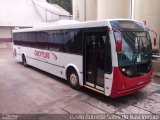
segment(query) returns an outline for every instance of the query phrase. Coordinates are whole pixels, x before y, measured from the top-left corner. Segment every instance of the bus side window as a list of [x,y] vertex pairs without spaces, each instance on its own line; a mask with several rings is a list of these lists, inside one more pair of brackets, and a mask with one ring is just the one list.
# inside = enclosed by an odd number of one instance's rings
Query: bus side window
[[36,39],[37,41],[36,37],[36,33],[34,32],[29,32],[28,34],[27,32],[27,37],[25,38],[27,38],[26,42],[27,40],[27,45],[31,47],[35,47],[36,45]]
[[47,32],[43,31],[45,32],[37,32],[37,42],[38,48],[48,49],[48,36],[49,36]]
[[48,42],[49,48],[50,50],[57,51],[61,51],[59,52],[63,51],[63,44],[64,34],[62,30],[57,30],[53,31],[49,31],[48,41],[49,43]]
[[71,53],[76,54],[82,54],[82,31],[79,29],[75,29],[73,30],[64,30],[63,46],[63,52]]
[[48,41],[49,43],[49,48],[50,50],[54,50],[56,46],[55,45],[55,36],[56,36],[54,32],[52,34],[52,31],[49,35]]
[[21,44],[23,46],[28,46],[28,43],[27,40],[28,42],[27,35],[26,33],[22,33],[20,36]]
[[20,45],[21,43],[20,37],[20,33],[14,33],[13,36],[13,41],[15,45]]
[[69,53],[70,53],[71,49],[72,39],[74,39],[74,32],[73,32],[70,30],[64,30],[63,33],[64,31],[63,45],[63,51]]
[[82,30],[80,29],[78,29],[75,31],[74,40],[72,43],[71,49],[72,48],[74,48],[70,50],[72,51],[70,52],[78,54],[82,54]]
[[63,51],[62,44],[63,46],[63,39],[64,35],[62,31],[59,31],[59,32],[54,35],[56,35],[55,38],[55,42],[57,50],[58,51]]

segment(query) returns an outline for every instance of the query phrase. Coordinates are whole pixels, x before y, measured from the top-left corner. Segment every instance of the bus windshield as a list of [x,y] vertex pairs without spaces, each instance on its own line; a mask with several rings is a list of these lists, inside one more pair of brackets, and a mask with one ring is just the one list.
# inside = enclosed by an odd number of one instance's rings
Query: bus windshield
[[[137,64],[144,63],[148,62],[148,60],[151,54],[152,50],[152,49],[149,36],[148,33],[149,32],[134,32],[128,31],[130,32],[124,31],[126,32],[122,32],[122,52],[120,53],[118,53],[119,65],[120,66],[127,66],[133,64]],[[119,39],[116,37],[119,37],[119,33],[115,32],[114,34],[116,39]]]
[[143,75],[148,72],[151,68],[151,57],[152,49],[151,40],[148,32],[143,29],[143,32],[141,28],[141,30],[133,30],[121,29],[121,33],[123,34],[119,35],[121,34],[117,32],[114,32],[114,34],[115,40],[119,40],[121,36],[122,41],[122,51],[117,53],[118,57],[118,61],[120,69],[122,72],[124,74],[129,77],[133,77]]

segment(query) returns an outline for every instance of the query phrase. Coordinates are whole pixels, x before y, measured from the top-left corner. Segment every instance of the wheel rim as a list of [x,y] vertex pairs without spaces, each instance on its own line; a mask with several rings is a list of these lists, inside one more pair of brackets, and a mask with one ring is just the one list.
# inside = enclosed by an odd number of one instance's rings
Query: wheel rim
[[70,76],[70,81],[73,86],[76,86],[78,82],[78,78],[76,74],[74,73],[73,72]]

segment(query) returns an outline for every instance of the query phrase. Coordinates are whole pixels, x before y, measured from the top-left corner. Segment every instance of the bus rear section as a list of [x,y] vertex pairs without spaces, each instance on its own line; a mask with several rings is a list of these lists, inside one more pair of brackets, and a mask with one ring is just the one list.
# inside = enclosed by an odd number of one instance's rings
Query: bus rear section
[[117,54],[117,58],[118,66],[114,66],[114,71],[112,88],[111,97],[117,97],[126,95],[135,92],[144,87],[150,82],[151,82],[152,76],[152,51],[151,40],[148,31],[144,26],[142,23],[134,21],[128,21],[125,20],[121,21],[112,21],[111,24],[113,29],[113,33],[115,41],[117,48],[117,41],[121,41],[121,49],[115,50]]

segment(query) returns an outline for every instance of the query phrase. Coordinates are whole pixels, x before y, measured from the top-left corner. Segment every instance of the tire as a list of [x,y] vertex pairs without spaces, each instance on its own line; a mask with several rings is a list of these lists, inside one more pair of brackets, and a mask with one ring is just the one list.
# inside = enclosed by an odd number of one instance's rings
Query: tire
[[22,62],[25,67],[27,67],[27,64],[25,55],[22,55]]
[[67,72],[68,74],[67,75],[67,79],[70,87],[77,90],[80,89],[79,80],[78,74],[77,74],[76,70],[72,69],[71,69]]

